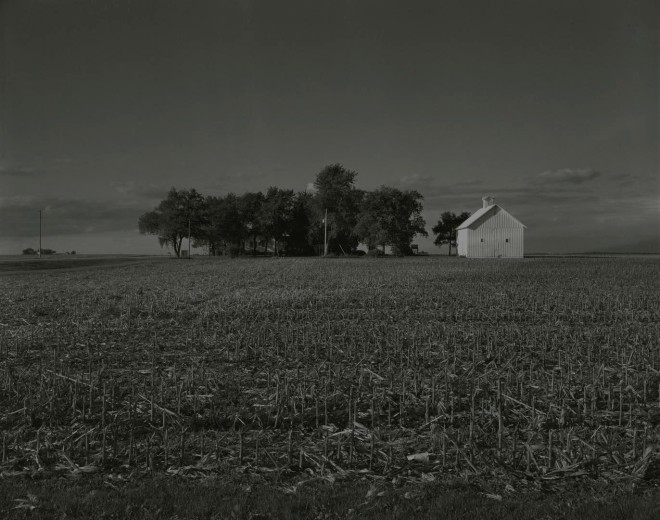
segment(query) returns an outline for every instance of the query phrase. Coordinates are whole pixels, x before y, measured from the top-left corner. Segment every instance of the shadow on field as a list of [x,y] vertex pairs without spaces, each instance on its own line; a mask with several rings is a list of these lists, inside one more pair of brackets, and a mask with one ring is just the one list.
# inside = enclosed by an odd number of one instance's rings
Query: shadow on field
[[559,518],[579,520],[660,519],[660,492],[656,488],[635,496],[599,498],[579,491],[572,495],[539,493],[509,496],[487,495],[467,486],[451,489],[429,486],[396,489],[391,486],[371,484],[363,481],[338,484],[319,482],[308,483],[296,490],[271,487],[232,479],[194,481],[151,477],[130,482],[96,478],[73,481],[68,479],[35,481],[8,479],[2,482],[3,491],[0,495],[0,516],[8,520],[23,518],[58,519],[126,519],[137,520],[176,519],[210,519],[241,518],[254,520],[281,519],[333,519],[346,518],[382,520],[397,519],[450,519],[469,518],[478,520]]
[[55,257],[47,257],[40,259],[31,257],[25,258],[18,257],[14,258],[0,260],[0,275],[7,274],[16,274],[60,270],[73,270],[89,268],[114,267],[132,265],[139,263],[166,261],[167,257],[138,256],[136,257],[129,256],[87,257],[57,256]]

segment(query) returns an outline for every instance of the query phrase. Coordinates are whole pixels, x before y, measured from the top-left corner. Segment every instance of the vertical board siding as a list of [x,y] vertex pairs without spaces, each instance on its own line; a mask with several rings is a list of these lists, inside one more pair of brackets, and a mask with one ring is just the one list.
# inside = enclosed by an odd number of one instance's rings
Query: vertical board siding
[[[524,228],[498,228],[480,227],[474,230],[468,230],[467,236],[465,256],[483,258],[493,257],[518,258],[523,257],[524,249]],[[508,244],[505,239],[509,239]]]
[[490,228],[522,228],[522,225],[507,212],[498,207],[495,212],[491,213],[487,219],[479,223],[477,227]]
[[460,256],[467,256],[467,246],[469,231],[469,229],[459,229],[457,235],[457,254]]

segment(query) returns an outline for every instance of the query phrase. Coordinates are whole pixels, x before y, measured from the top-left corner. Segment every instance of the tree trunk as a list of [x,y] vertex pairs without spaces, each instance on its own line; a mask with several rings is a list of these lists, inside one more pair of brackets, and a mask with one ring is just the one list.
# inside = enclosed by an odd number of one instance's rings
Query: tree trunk
[[450,240],[448,243],[448,256],[451,256],[451,250],[452,244]]

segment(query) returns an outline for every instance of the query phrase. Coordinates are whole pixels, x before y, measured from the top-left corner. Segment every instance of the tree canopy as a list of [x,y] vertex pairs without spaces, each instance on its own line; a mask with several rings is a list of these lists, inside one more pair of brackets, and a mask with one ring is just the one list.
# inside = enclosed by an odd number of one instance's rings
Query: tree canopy
[[190,234],[192,238],[204,240],[208,229],[208,206],[203,196],[194,189],[184,190],[178,190],[171,188],[166,197],[155,209],[140,216],[138,223],[140,233],[156,235],[161,246],[172,246],[177,257],[180,256],[182,240]]
[[421,215],[423,196],[416,191],[403,191],[390,187],[383,186],[378,189],[365,195],[358,221],[354,229],[355,235],[372,249],[378,245],[390,245],[400,254],[411,254],[410,245],[415,235],[428,236],[425,227],[425,222]]
[[242,195],[238,200],[238,204],[240,215],[244,228],[246,236],[250,240],[252,247],[252,254],[256,255],[256,246],[257,238],[262,232],[260,225],[261,224],[260,217],[261,211],[265,201],[265,198],[262,192],[255,193],[249,192]]
[[230,193],[223,197],[210,196],[206,199],[208,218],[207,232],[204,240],[214,254],[221,245],[238,245],[246,236],[248,232],[242,218],[240,206],[240,199],[234,193]]
[[355,184],[356,172],[346,169],[340,164],[333,164],[325,167],[318,173],[314,184],[316,191],[315,199],[317,208],[316,219],[322,221],[327,210],[328,226],[328,247],[329,251],[339,254],[354,250],[358,245],[359,241],[354,232],[358,219],[364,194],[362,190],[356,189]]
[[341,164],[337,163],[324,167],[317,175],[314,184],[319,205],[330,212],[339,212],[345,207],[346,199],[350,197],[350,192],[355,189],[355,180],[357,173],[344,167]]
[[295,202],[295,195],[293,190],[282,189],[275,187],[270,187],[267,191],[259,216],[259,226],[262,232],[265,237],[274,239],[274,254],[279,254],[279,242],[286,236],[290,235],[290,233],[294,218],[293,214]]

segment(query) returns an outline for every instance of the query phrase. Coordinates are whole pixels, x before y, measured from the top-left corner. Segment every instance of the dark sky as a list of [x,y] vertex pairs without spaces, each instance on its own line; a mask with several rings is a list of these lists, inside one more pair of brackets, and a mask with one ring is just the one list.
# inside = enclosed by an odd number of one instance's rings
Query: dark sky
[[[526,225],[527,252],[660,248],[659,99],[659,3],[655,0],[366,1],[80,0],[0,0],[1,45],[0,164],[0,255],[38,246],[38,209],[44,210],[44,247],[91,253],[160,253],[156,239],[137,234],[137,216],[153,208],[171,187],[196,189],[206,195],[262,190],[271,185],[302,190],[326,164],[338,162],[358,172],[358,187],[371,190],[383,184],[419,191],[425,198],[425,215],[429,232],[442,211],[476,211],[487,193]],[[439,252],[430,239],[419,241],[424,250]]]

